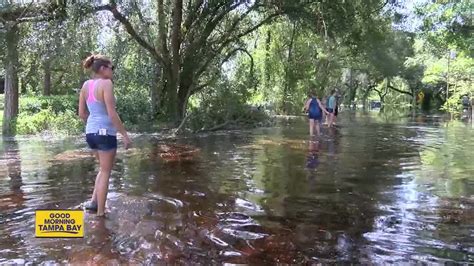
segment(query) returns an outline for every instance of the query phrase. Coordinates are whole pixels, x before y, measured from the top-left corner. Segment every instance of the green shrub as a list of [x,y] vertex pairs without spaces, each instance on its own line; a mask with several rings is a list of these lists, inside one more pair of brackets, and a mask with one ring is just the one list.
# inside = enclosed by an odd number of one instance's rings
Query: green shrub
[[20,97],[19,107],[20,113],[35,114],[45,110],[49,109],[56,114],[62,113],[68,110],[71,111],[76,111],[78,108],[78,99],[76,95],[63,95],[59,96],[48,96],[26,97]]
[[64,112],[56,114],[50,109],[46,109],[34,114],[29,114],[25,112],[19,115],[16,121],[16,133],[23,135],[38,134],[47,131],[51,131],[57,133],[69,135],[75,134],[79,134],[83,129],[83,123],[73,111],[67,110]]
[[204,93],[202,93],[193,100],[194,104],[191,104],[189,109],[190,113],[189,126],[193,131],[210,129],[223,124],[227,125],[223,128],[245,128],[259,126],[270,120],[266,114],[247,104],[247,87],[239,84],[231,84],[224,82],[209,90]]
[[76,113],[70,110],[66,110],[66,111],[55,116],[53,118],[50,122],[48,129],[53,131],[67,135],[76,135],[82,133],[84,129],[84,124],[82,120],[78,117]]
[[[66,95],[62,96],[40,96],[36,97],[30,96],[20,98],[19,106],[20,114],[16,122],[17,134],[36,134],[45,131],[51,131],[70,135],[82,132],[84,124],[77,115],[78,105],[78,99],[77,95]],[[150,99],[146,89],[137,89],[124,93],[117,92],[117,110],[128,129],[137,129],[144,130],[148,125],[151,129],[153,117],[151,110],[151,104]]]
[[141,90],[134,90],[128,93],[120,93],[120,90],[117,94],[117,101],[116,105],[117,111],[121,118],[127,126],[128,128],[138,126],[150,126],[153,120],[153,116],[151,106],[151,100],[146,89]]
[[24,112],[19,115],[16,121],[16,134],[24,134],[26,135],[31,134],[36,134],[45,131],[48,127],[52,118],[52,112],[49,110],[42,110],[37,113],[32,115],[28,113]]

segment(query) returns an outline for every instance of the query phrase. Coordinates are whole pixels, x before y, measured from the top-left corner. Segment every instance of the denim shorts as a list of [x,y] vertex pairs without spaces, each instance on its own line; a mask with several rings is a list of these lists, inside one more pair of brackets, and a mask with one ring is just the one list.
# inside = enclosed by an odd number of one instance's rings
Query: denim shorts
[[317,120],[320,121],[322,120],[322,115],[321,113],[317,114],[314,114],[310,112],[308,115],[308,118],[311,119]]
[[117,149],[117,137],[115,136],[110,135],[102,136],[98,134],[92,133],[88,133],[90,134],[86,134],[86,140],[90,148],[94,150],[104,151],[108,151]]
[[334,113],[334,109],[330,108],[326,108],[326,110],[330,113]]

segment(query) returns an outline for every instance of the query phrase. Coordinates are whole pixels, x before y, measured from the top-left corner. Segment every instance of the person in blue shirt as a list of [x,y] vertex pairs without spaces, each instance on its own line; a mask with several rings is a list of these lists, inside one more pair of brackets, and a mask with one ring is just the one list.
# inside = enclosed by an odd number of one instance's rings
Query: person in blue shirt
[[304,109],[308,114],[310,131],[310,136],[314,136],[314,129],[316,129],[316,132],[319,137],[320,131],[320,123],[322,119],[322,116],[323,112],[327,114],[329,114],[319,100],[314,92],[312,91],[308,96],[308,98],[305,104]]
[[326,109],[329,114],[328,117],[328,127],[332,127],[334,122],[335,116],[336,104],[337,106],[336,97],[336,90],[332,90],[331,93],[331,94],[327,101],[327,109]]

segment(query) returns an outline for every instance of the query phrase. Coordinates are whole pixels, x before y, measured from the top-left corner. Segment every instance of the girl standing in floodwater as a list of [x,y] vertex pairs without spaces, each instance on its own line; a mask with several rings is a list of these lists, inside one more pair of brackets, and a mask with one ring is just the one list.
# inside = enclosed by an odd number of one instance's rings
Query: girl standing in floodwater
[[99,162],[100,168],[99,172],[96,177],[94,189],[91,201],[86,205],[86,209],[97,211],[97,216],[104,216],[105,212],[105,206],[108,190],[109,179],[114,162],[117,148],[117,139],[116,135],[118,131],[123,137],[124,144],[126,150],[130,146],[131,141],[115,108],[115,99],[112,81],[114,67],[110,59],[101,55],[92,55],[83,61],[84,68],[92,71],[93,75],[92,79],[88,80],[84,83],[80,93],[79,102],[79,115],[86,123],[86,140]]
[[320,131],[320,123],[322,119],[322,114],[323,112],[327,114],[328,114],[324,107],[316,96],[317,95],[313,92],[312,92],[308,95],[308,99],[305,104],[304,108],[305,112],[309,112],[308,113],[310,132],[310,136],[314,136],[314,129],[316,129],[316,132],[319,137]]

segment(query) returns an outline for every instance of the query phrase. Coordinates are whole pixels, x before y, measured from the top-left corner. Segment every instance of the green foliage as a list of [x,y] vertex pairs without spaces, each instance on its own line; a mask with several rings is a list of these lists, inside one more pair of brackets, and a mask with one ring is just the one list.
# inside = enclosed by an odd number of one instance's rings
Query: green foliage
[[[78,106],[78,99],[76,95],[67,95],[63,96],[32,96],[20,98],[20,115],[17,121],[17,134],[30,134],[41,133],[42,131],[49,130],[56,132],[68,134],[80,133],[83,126],[77,114]],[[117,106],[117,111],[126,125],[131,129],[145,130],[152,126],[153,117],[150,107],[150,99],[145,89],[123,89],[119,88],[116,90]]]
[[458,47],[458,49],[469,52],[471,57],[472,55],[474,44],[474,38],[472,34],[472,11],[474,8],[474,2],[469,0],[460,0],[456,1],[445,1],[427,2],[418,8],[418,14],[423,19],[422,36],[434,46],[434,52],[439,56],[443,56],[449,47]]
[[98,33],[97,23],[97,19],[93,17],[82,17],[80,22],[74,19],[55,21],[50,21],[27,24],[22,24],[21,32],[22,38],[18,48],[22,64],[22,68],[19,69],[20,86],[22,92],[41,94],[44,87],[45,64],[49,64],[51,72],[51,94],[70,94],[74,93],[74,89],[78,89],[82,81],[86,79],[86,75],[82,68],[82,60],[91,52],[97,49],[97,42],[96,37]]
[[150,90],[154,89],[156,77],[154,72],[155,68],[155,64],[151,58],[145,54],[137,44],[131,42],[123,35],[119,34],[115,34],[113,39],[111,39],[109,44],[112,52],[111,58],[116,64],[117,68],[114,74],[114,83],[118,85],[115,89],[117,101],[117,111],[128,128],[142,131],[152,128],[156,118],[153,112],[152,104],[150,94]]
[[47,130],[51,121],[53,116],[51,110],[41,110],[41,111],[32,115],[27,113],[20,113],[17,119],[16,124],[16,134],[36,134]]
[[49,129],[54,132],[63,134],[68,135],[74,135],[81,134],[84,130],[84,122],[78,117],[76,113],[70,110],[66,110],[66,111],[55,116],[53,118],[48,126]]
[[[442,100],[441,110],[448,111],[455,114],[461,112],[461,107],[459,100],[463,95],[474,96],[474,89],[472,86],[472,77],[474,66],[474,59],[470,57],[468,52],[461,50],[457,50],[453,47],[449,52],[447,50],[440,57],[436,51],[437,48],[427,41],[420,40],[420,46],[417,50],[417,54],[412,60],[417,60],[419,64],[423,63],[425,70],[420,80],[431,93]],[[448,98],[446,100],[447,84],[449,80],[449,91]],[[451,58],[451,51],[458,51],[452,54],[455,58]]]
[[[278,113],[299,114],[308,92],[313,89],[321,96],[327,94],[332,87],[338,84],[343,69],[342,58],[345,49],[338,48],[337,41],[325,39],[300,24],[283,21],[262,29],[260,33],[266,37],[258,39],[257,48],[253,50],[252,54],[256,63],[256,74],[258,81],[258,88],[253,97],[253,103],[269,106]],[[239,80],[242,76],[236,75],[234,80]]]
[[81,133],[84,127],[83,123],[75,113],[69,110],[60,113],[56,113],[50,109],[45,109],[33,114],[24,113],[20,113],[16,121],[16,134],[26,135],[42,133],[42,132],[49,131],[53,132],[57,134],[61,134],[72,135]]
[[50,109],[45,109],[33,114],[29,114],[25,112],[20,114],[16,121],[16,133],[19,134],[25,135],[42,133],[43,132],[50,131],[61,134],[72,135],[81,133],[83,130],[83,123],[74,112],[67,110],[63,112],[56,114]]
[[[172,27],[174,18],[170,17],[172,6],[168,0],[164,5],[164,32],[160,33],[156,1],[138,5],[132,1],[117,1],[117,9],[133,26],[138,36],[132,36],[110,15],[110,11],[93,13],[91,3],[70,3],[67,8],[68,18],[31,23],[21,23],[18,51],[21,63],[19,68],[20,102],[19,132],[30,133],[46,130],[61,130],[61,123],[71,124],[72,132],[81,127],[76,115],[78,97],[74,92],[87,77],[81,66],[81,61],[88,52],[98,51],[110,57],[116,67],[114,78],[118,112],[128,128],[143,131],[170,117],[169,110],[183,108],[183,96],[191,96],[187,112],[191,114],[190,123],[194,129],[209,128],[243,116],[245,120],[252,120],[252,116],[259,116],[248,105],[263,105],[278,113],[299,114],[309,89],[314,90],[322,97],[335,87],[344,96],[343,103],[382,99],[387,106],[408,106],[413,102],[410,94],[424,91],[436,100],[437,108],[444,104],[443,109],[452,112],[460,111],[459,99],[464,94],[472,95],[473,43],[470,20],[473,1],[424,1],[418,6],[417,15],[423,22],[422,28],[409,32],[409,27],[395,27],[405,17],[397,11],[400,1],[364,0],[296,1],[279,1],[261,5],[254,1],[229,2],[225,3],[206,1],[193,13],[184,4],[181,43],[178,47],[180,66],[177,74],[172,73],[173,58]],[[71,96],[38,97],[45,83],[46,69],[51,71],[51,94]],[[451,58],[448,71],[447,55],[451,49],[457,52],[456,58]],[[0,45],[0,61],[5,53],[5,45]],[[0,44],[4,42],[3,34],[0,30]],[[449,83],[449,99],[445,94]],[[163,40],[161,34],[170,37]],[[174,77],[181,82],[176,84]]]
[[233,84],[225,80],[216,84],[204,92],[194,96],[190,102],[189,115],[189,126],[193,131],[204,130],[208,130],[220,126],[224,128],[228,128],[233,126],[237,128],[248,127],[252,127],[258,125],[263,125],[265,121],[271,121],[264,112],[256,110],[256,107],[251,107],[246,103],[249,96],[245,83],[241,83]]
[[154,117],[152,112],[150,98],[146,90],[142,88],[123,90],[119,89],[116,90],[116,95],[117,101],[116,105],[117,111],[124,122],[128,128],[132,127],[141,130],[145,130],[151,127],[154,121]]
[[71,95],[65,96],[44,96],[34,97],[32,96],[20,98],[20,113],[16,121],[16,130],[17,134],[37,134],[46,131],[51,131],[57,133],[69,135],[74,134],[80,134],[83,130],[83,123],[79,118],[77,114],[78,104],[77,96]]
[[21,97],[20,100],[19,107],[20,113],[24,113],[28,115],[36,114],[44,110],[51,110],[54,114],[58,114],[63,113],[66,111],[71,111],[75,112],[78,108],[78,99],[76,95],[69,95],[65,96],[39,96]]

